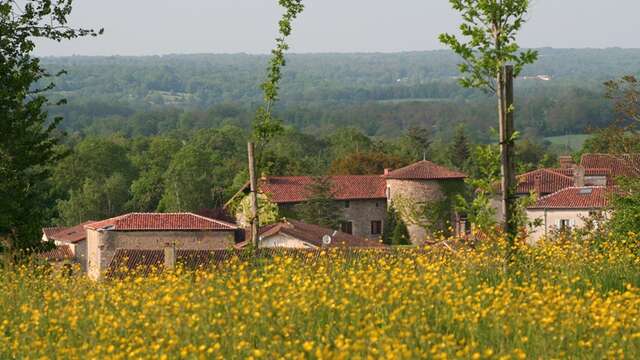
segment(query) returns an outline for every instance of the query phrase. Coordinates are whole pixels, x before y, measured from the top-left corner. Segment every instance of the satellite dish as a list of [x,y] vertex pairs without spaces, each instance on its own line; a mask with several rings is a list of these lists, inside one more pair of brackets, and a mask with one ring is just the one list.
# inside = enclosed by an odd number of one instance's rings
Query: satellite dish
[[322,237],[322,241],[323,245],[329,245],[331,243],[332,239],[330,235],[325,235]]

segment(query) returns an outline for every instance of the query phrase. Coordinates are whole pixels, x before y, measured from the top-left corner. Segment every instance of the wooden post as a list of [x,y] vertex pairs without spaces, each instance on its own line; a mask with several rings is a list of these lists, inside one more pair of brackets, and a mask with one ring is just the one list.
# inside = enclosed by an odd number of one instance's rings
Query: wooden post
[[251,141],[248,144],[248,162],[249,166],[250,188],[251,212],[251,239],[254,249],[257,249],[259,240],[258,237],[258,228],[259,224],[258,211],[257,183],[254,150],[254,145]]
[[515,180],[515,149],[513,136],[514,134],[514,110],[513,105],[514,101],[513,86],[513,65],[506,65],[501,68],[498,77],[499,116],[500,124],[501,174],[502,172],[502,209],[504,216],[504,228],[507,238],[509,247],[507,256],[509,257],[513,248],[517,234],[517,225],[514,221],[516,200],[514,192]]

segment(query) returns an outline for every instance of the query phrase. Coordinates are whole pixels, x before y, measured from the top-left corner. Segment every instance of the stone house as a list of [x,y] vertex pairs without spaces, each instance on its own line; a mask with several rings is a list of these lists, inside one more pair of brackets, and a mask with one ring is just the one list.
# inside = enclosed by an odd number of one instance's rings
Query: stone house
[[583,187],[568,187],[551,194],[539,198],[534,205],[530,206],[526,210],[529,221],[533,221],[538,220],[542,225],[534,229],[529,235],[529,243],[535,243],[547,236],[561,230],[569,230],[581,228],[585,226],[585,221],[592,216],[598,214],[602,214],[607,204],[607,197],[613,188],[601,186],[587,186]]
[[235,242],[235,233],[238,228],[233,224],[208,218],[191,213],[131,213],[113,218],[92,223],[85,225],[87,241],[88,260],[87,265],[88,275],[93,279],[98,279],[107,268],[111,261],[117,249],[137,249],[160,250],[170,246],[177,249],[204,250],[224,249],[232,247]]
[[[330,176],[333,188],[334,198],[340,205],[344,222],[339,230],[357,237],[376,240],[381,239],[388,206],[394,198],[406,198],[417,204],[425,204],[442,199],[445,195],[446,184],[455,183],[462,184],[465,174],[435,164],[429,161],[423,160],[405,167],[378,175],[344,175]],[[260,192],[266,195],[270,201],[277,204],[282,213],[291,213],[295,205],[307,200],[310,194],[308,188],[315,179],[310,176],[270,176],[261,178],[258,185]],[[421,244],[426,240],[426,230],[416,225],[408,225],[412,243]],[[248,184],[240,190],[238,194],[248,194]]]
[[[295,220],[285,219],[277,223],[268,225],[260,228],[258,248],[278,248],[311,249],[340,247],[349,248],[374,248],[387,247],[379,241],[371,240],[358,237],[339,231]],[[250,239],[238,246],[236,247],[243,247],[250,244]]]
[[73,259],[80,265],[82,271],[86,272],[87,266],[87,246],[85,225],[95,222],[93,221],[89,221],[70,227],[54,227],[44,228],[42,240],[46,242],[49,241],[53,242],[58,247],[64,246],[64,247],[69,249]]

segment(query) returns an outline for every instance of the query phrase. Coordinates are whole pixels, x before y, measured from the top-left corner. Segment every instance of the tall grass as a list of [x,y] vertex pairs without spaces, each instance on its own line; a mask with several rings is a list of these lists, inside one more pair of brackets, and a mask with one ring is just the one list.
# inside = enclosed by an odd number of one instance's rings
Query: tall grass
[[570,243],[523,247],[507,273],[503,268],[502,258],[494,246],[452,252],[402,250],[390,257],[374,252],[350,259],[330,251],[314,261],[284,256],[256,264],[234,260],[216,268],[193,272],[181,270],[144,277],[134,276],[96,283],[82,277],[64,277],[57,272],[26,266],[0,272],[0,358],[263,358],[422,358],[638,358],[640,354],[640,257],[620,247],[598,252],[584,245]]

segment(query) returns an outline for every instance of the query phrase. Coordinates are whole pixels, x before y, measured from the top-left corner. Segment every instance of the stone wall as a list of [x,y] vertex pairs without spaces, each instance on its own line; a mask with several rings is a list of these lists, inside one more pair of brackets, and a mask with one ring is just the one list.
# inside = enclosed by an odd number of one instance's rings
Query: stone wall
[[[418,206],[434,202],[441,201],[444,197],[443,189],[440,182],[436,180],[409,180],[387,179],[387,195],[392,201],[403,202],[409,202]],[[400,215],[406,223],[412,243],[418,245],[423,244],[431,236],[424,227],[417,224],[400,211]]]
[[371,221],[381,221],[384,227],[384,223],[386,218],[386,199],[381,199],[375,200],[369,199],[364,200],[348,200],[348,208],[345,201],[338,201],[342,209],[344,219],[352,222],[353,235],[359,237],[375,240],[380,239],[381,234],[371,234]]
[[100,232],[88,229],[87,233],[88,251],[88,272],[90,277],[98,279],[103,271],[107,268],[117,249],[121,248],[134,249],[162,249],[168,244],[175,244],[176,249],[205,250],[225,249],[234,245],[234,231],[106,231]]

